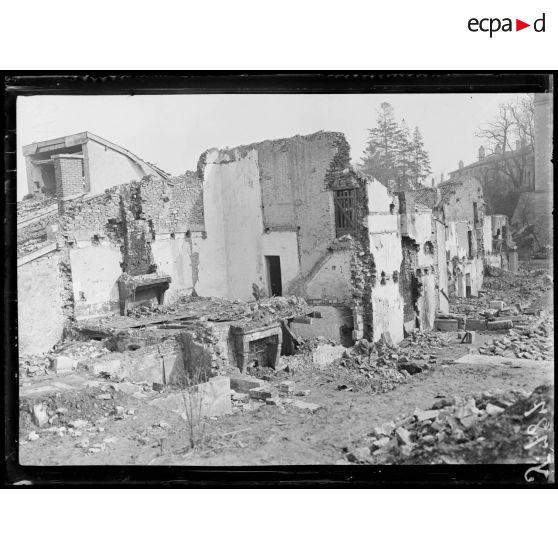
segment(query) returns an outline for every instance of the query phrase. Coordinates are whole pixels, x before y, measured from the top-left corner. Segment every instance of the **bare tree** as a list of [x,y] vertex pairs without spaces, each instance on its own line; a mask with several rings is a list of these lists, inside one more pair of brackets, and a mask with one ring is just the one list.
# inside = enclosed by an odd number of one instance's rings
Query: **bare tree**
[[[524,182],[525,172],[528,165],[528,161],[534,145],[534,100],[533,95],[519,97],[514,101],[500,105],[498,114],[494,120],[478,130],[477,136],[486,139],[490,148],[496,153],[501,152],[501,157],[494,158],[494,175],[497,181],[500,173],[509,179],[509,183],[517,190],[520,190]],[[517,156],[511,157],[506,154],[517,151],[517,144],[520,148]]]

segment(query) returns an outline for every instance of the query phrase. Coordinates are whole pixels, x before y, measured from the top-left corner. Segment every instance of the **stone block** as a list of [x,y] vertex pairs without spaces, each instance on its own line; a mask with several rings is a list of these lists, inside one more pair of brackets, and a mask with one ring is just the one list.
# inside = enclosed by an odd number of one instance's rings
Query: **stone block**
[[489,304],[489,308],[494,309],[499,311],[503,309],[504,307],[505,306],[503,301],[490,301]]
[[458,331],[459,328],[457,319],[435,319],[434,324],[434,329],[438,331]]
[[258,378],[251,376],[243,374],[236,374],[230,376],[230,385],[233,390],[240,393],[248,393],[251,389],[268,386],[268,382]]
[[73,369],[74,365],[74,360],[68,357],[64,356],[57,356],[53,362],[53,367],[56,372],[60,372],[69,371]]
[[294,382],[290,380],[285,380],[287,381],[282,381],[279,385],[279,391],[282,393],[288,394],[293,392],[295,387],[295,383]]
[[328,365],[341,358],[346,350],[345,347],[338,345],[327,345],[323,344],[325,345],[320,345],[313,351],[312,356],[312,360],[318,367],[322,368]]
[[513,328],[513,323],[511,320],[505,319],[501,319],[503,320],[499,320],[489,321],[487,324],[489,330],[498,330],[509,329]]
[[322,407],[320,405],[304,401],[295,400],[290,404],[294,407],[302,410],[306,410],[312,412],[312,413],[316,411]]
[[487,329],[487,319],[479,319],[467,318],[465,322],[465,329],[469,331],[482,331]]
[[46,425],[49,421],[49,417],[46,410],[46,405],[40,403],[33,406],[32,416],[33,420],[37,426],[42,427]]
[[421,422],[429,420],[435,420],[438,416],[440,411],[436,410],[422,410],[417,408],[414,412],[414,416],[416,417],[418,422]]
[[265,387],[259,387],[251,389],[249,391],[250,398],[262,400],[268,399],[272,397],[272,394],[269,388]]

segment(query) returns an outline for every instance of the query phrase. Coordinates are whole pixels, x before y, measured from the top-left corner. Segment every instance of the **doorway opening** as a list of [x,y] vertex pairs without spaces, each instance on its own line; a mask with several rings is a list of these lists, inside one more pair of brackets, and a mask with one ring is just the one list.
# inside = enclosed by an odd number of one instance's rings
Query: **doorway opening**
[[282,296],[282,284],[281,273],[280,256],[265,256],[268,275],[268,285],[270,296]]

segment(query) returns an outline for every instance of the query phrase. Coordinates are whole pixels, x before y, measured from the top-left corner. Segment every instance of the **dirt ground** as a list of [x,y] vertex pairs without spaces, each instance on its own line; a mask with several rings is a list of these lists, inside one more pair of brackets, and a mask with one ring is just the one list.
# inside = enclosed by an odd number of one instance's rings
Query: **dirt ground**
[[[437,359],[428,370],[410,377],[409,381],[386,393],[377,394],[338,390],[334,369],[305,368],[289,378],[295,381],[297,389],[310,390],[310,395],[292,398],[318,404],[321,408],[314,412],[298,409],[292,405],[274,406],[253,402],[247,407],[243,404],[234,404],[232,414],[205,421],[204,442],[195,451],[190,450],[187,423],[177,412],[160,410],[148,404],[149,394],[141,392],[141,387],[103,381],[96,378],[61,377],[34,383],[21,396],[19,460],[22,465],[98,465],[102,464],[175,465],[213,465],[218,466],[329,464],[341,463],[346,448],[367,436],[375,426],[411,413],[416,408],[427,409],[441,396],[469,395],[494,390],[522,390],[530,392],[542,383],[552,381],[553,362],[535,362],[513,359],[514,367],[500,364],[497,358],[491,365],[475,365],[448,363],[469,352],[468,346],[461,344],[453,333],[450,345],[432,352]],[[44,401],[50,409],[64,409],[55,421],[41,429],[31,422],[30,407]],[[35,389],[53,382],[73,384],[71,390],[57,389],[42,394]],[[478,335],[475,348],[496,335]],[[73,420],[88,420],[72,429]],[[39,435],[38,439],[28,439],[31,431]]]

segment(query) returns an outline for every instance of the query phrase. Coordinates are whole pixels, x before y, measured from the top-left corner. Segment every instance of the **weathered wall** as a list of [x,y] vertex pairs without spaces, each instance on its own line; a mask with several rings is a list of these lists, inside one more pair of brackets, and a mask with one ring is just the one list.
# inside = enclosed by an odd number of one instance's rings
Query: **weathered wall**
[[[275,231],[261,235],[261,248],[262,256],[280,256],[282,287],[283,294],[288,294],[290,286],[299,273],[300,267],[298,253],[297,233],[290,231]],[[267,286],[269,282],[267,266],[263,265],[264,275],[263,283]]]
[[352,302],[353,289],[351,281],[351,253],[348,249],[341,251],[334,251],[328,254],[323,260],[319,266],[310,276],[306,282],[304,288],[302,295],[306,297],[311,303],[325,302],[348,303]]
[[308,274],[335,237],[335,226],[332,194],[327,184],[327,175],[338,152],[349,146],[342,134],[327,132],[319,132],[305,136],[298,136],[284,140],[268,141],[257,145],[261,182],[264,226],[273,230],[288,229],[299,233],[299,251],[301,271],[303,275]]
[[255,283],[267,291],[264,281],[264,263],[261,248],[261,237],[263,233],[262,204],[259,182],[258,152],[254,148],[242,156],[235,152],[234,156],[227,152],[211,151],[206,153],[205,161],[203,194],[206,211],[206,228],[209,244],[207,253],[216,264],[212,274],[222,274],[222,281],[204,276],[200,282],[204,286],[204,290],[218,296],[248,300],[252,299],[252,284]]
[[158,272],[172,276],[172,281],[165,295],[165,303],[171,303],[181,296],[192,294],[198,284],[199,276],[200,249],[203,250],[203,240],[200,233],[192,233],[188,238],[183,235],[171,238],[170,234],[157,235],[155,240],[151,245],[152,254]]
[[365,221],[369,236],[369,250],[374,262],[374,275],[371,279],[372,331],[374,341],[380,340],[382,332],[389,332],[393,342],[397,343],[403,339],[403,299],[400,293],[398,282],[402,261],[401,237],[399,231],[399,216],[393,212],[394,200],[383,185],[375,180],[366,184],[366,189],[368,204],[368,215]]
[[78,241],[76,247],[69,250],[72,278],[72,284],[74,297],[75,319],[102,316],[119,312],[119,297],[117,281],[122,272],[121,265],[121,255],[120,248],[106,241],[94,245],[89,241]]
[[18,298],[18,346],[20,354],[33,354],[45,352],[60,340],[63,332],[65,317],[62,307],[64,302],[62,295],[64,287],[60,272],[61,251],[57,250],[18,267],[17,272]]
[[397,283],[391,282],[384,285],[380,285],[372,289],[372,302],[373,312],[372,317],[373,341],[379,341],[382,333],[389,332],[394,343],[400,342],[403,338],[403,301],[400,295]]
[[93,140],[89,140],[86,147],[89,179],[91,187],[90,194],[100,193],[106,189],[116,185],[123,184],[135,180],[139,180],[146,175],[139,165],[135,164],[131,159]]
[[445,220],[446,222],[453,221],[461,221],[466,220],[472,223],[474,222],[474,213],[473,204],[477,202],[477,210],[480,221],[484,215],[484,202],[482,186],[479,182],[473,179],[465,179],[462,184],[456,184],[442,188],[440,205],[443,207]]
[[436,265],[438,276],[438,281],[437,285],[438,293],[438,308],[441,313],[445,313],[449,312],[449,302],[448,298],[449,294],[448,278],[446,258],[446,230],[445,225],[441,222],[435,219],[436,256]]

